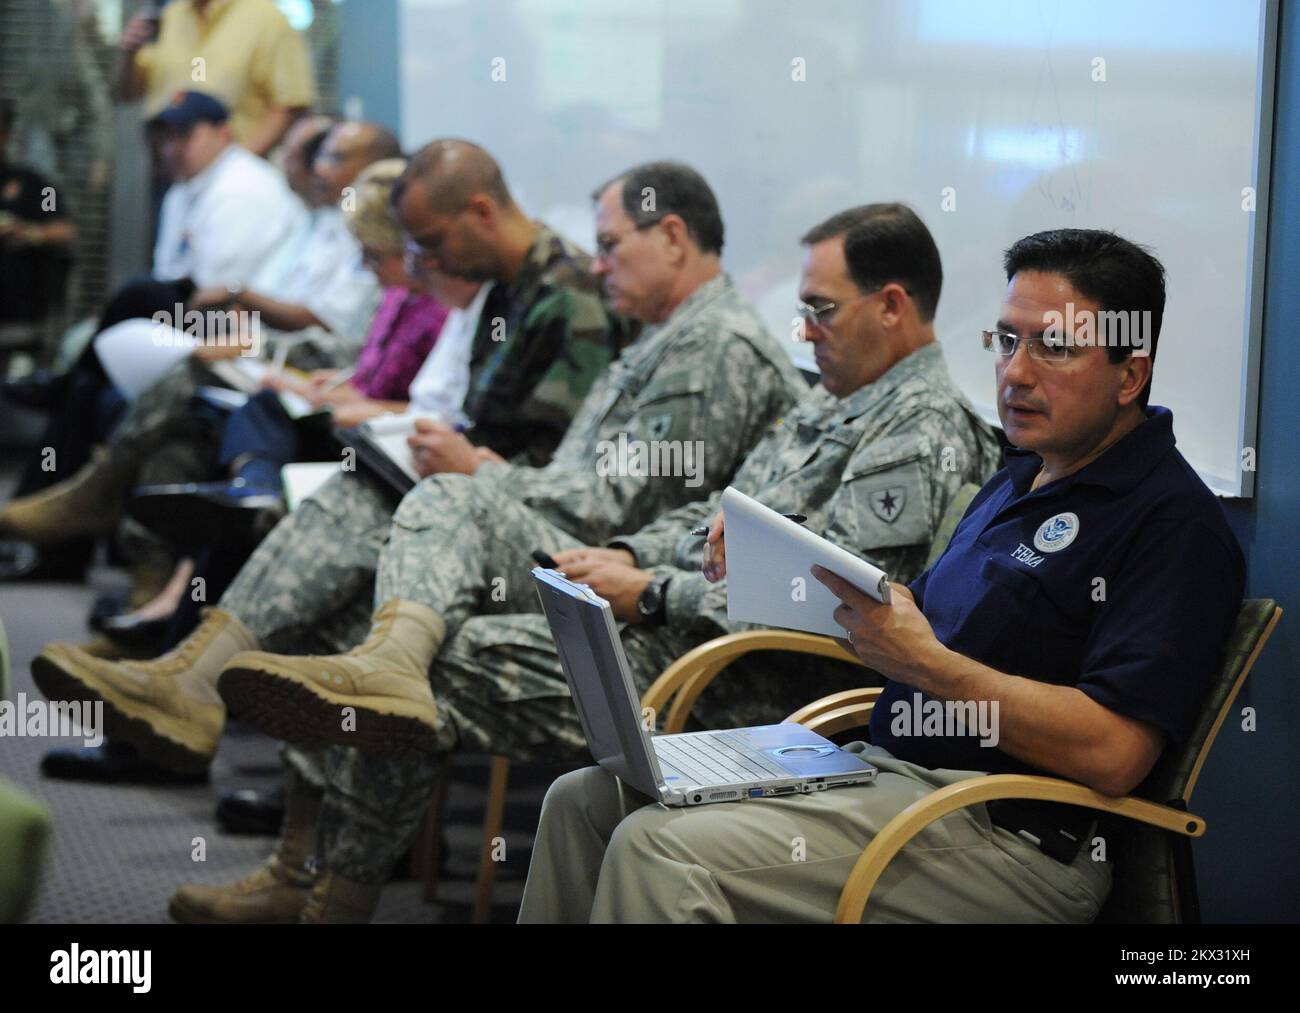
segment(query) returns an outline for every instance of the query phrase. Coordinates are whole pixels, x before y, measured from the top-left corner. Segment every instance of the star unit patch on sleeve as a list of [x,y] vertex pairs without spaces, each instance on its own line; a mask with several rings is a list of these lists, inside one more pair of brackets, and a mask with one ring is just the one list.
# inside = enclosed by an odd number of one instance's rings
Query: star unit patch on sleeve
[[884,522],[892,524],[902,512],[906,501],[906,488],[902,486],[892,486],[873,491],[869,497],[869,502],[872,512]]

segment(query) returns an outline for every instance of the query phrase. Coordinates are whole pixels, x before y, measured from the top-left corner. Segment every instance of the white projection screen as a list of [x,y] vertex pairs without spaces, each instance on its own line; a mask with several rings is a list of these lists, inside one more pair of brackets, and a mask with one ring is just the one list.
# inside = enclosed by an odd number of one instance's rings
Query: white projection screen
[[802,232],[828,215],[853,204],[896,199],[911,203],[933,231],[944,261],[945,283],[935,325],[954,376],[973,402],[995,421],[992,357],[979,347],[978,331],[994,323],[1005,283],[1000,256],[1012,241],[1034,231],[1069,226],[1110,228],[1153,249],[1168,270],[1168,300],[1151,399],[1174,410],[1180,448],[1212,489],[1227,496],[1251,495],[1276,10],[1272,0],[422,0],[403,0],[400,9],[401,135],[408,149],[440,135],[473,138],[495,154],[526,211],[592,247],[591,188],[632,163],[665,157],[689,162],[705,175],[719,196],[726,225],[725,266],[804,366],[811,360],[791,336]]

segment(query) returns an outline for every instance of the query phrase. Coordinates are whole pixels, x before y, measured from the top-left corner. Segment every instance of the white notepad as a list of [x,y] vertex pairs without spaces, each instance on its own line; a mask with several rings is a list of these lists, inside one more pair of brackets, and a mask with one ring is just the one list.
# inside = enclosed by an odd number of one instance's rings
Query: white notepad
[[[263,379],[270,373],[278,370],[266,361],[249,357],[239,357],[208,364],[208,369],[221,380],[236,390],[251,396],[263,389]],[[313,415],[328,414],[330,410],[327,406],[314,406],[305,398],[293,391],[288,389],[278,392],[278,398],[287,415],[295,420]]]
[[419,482],[421,477],[415,467],[415,462],[407,438],[415,433],[415,422],[418,418],[433,421],[445,421],[436,413],[409,411],[404,413],[386,413],[364,422],[360,427],[373,442],[414,482]]
[[302,502],[317,491],[335,475],[340,472],[340,464],[333,462],[293,462],[281,467],[281,476],[287,508],[292,513]]
[[811,574],[814,563],[841,576],[873,599],[888,605],[891,600],[890,582],[885,572],[729,486],[720,498],[725,517],[728,617],[734,620],[843,638],[844,630],[832,617],[841,601]]
[[132,318],[107,327],[94,338],[95,353],[109,379],[128,401],[132,401],[178,362],[189,357],[193,350],[188,335],[145,318]]

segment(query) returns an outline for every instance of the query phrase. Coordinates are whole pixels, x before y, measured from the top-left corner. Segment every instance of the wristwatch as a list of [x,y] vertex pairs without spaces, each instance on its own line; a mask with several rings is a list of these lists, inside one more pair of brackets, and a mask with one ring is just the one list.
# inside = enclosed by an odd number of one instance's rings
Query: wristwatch
[[648,626],[663,626],[666,621],[666,589],[672,575],[655,576],[643,590],[636,601],[637,611]]

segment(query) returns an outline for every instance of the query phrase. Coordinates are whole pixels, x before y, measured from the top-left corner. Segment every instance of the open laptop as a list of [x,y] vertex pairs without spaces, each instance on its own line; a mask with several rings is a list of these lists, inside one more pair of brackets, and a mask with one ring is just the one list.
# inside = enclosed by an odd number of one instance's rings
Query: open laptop
[[532,571],[591,752],[600,765],[630,786],[666,805],[682,806],[819,791],[833,787],[871,782],[878,771],[873,765],[798,724],[787,723],[731,730],[651,736],[649,722],[643,719],[609,603],[585,585],[570,581],[557,571],[538,567]]

